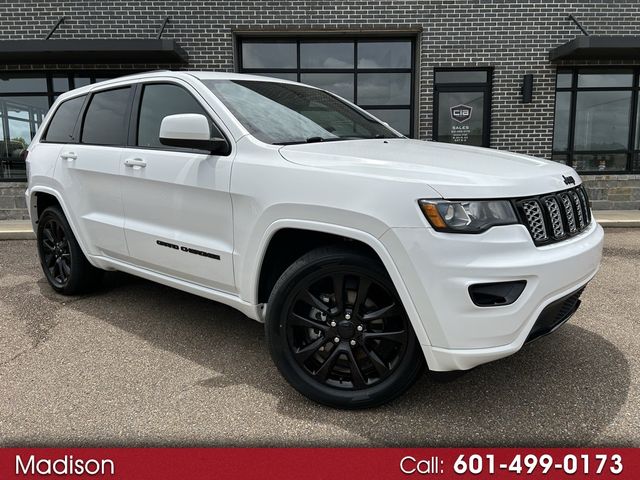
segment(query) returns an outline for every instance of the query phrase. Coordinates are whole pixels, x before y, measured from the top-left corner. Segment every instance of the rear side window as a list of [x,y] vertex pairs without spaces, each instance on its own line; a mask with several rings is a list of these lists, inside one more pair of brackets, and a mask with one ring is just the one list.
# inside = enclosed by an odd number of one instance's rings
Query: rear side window
[[[138,132],[137,145],[143,147],[164,147],[159,140],[159,135],[161,123],[164,117],[171,115],[192,113],[205,115],[208,119],[209,116],[198,102],[191,94],[181,87],[173,84],[150,84],[144,86],[140,107],[138,126]],[[217,128],[209,120],[212,137],[222,137]]]
[[127,124],[126,117],[129,103],[130,91],[130,87],[123,88],[99,92],[93,95],[84,118],[81,141],[83,143],[103,145],[123,145],[125,142],[125,137]]
[[61,104],[56,111],[48,127],[45,139],[47,142],[60,143],[67,143],[74,140],[73,135],[79,114],[86,96],[81,96],[66,101]]

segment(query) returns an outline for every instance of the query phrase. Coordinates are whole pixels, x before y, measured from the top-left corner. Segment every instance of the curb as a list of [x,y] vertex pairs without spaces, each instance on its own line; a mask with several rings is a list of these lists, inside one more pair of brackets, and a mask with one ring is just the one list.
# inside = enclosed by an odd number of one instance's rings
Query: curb
[[5,240],[32,240],[36,238],[35,233],[31,230],[0,230],[0,241]]

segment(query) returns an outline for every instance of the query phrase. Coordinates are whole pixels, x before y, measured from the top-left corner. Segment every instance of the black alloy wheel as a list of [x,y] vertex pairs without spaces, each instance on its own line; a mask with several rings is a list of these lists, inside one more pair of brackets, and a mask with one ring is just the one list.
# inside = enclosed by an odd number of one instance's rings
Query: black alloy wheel
[[40,261],[45,277],[54,290],[65,295],[72,295],[88,291],[97,285],[102,276],[103,271],[91,265],[82,251],[65,216],[60,208],[55,205],[44,209],[39,218],[37,228],[37,244]]
[[47,276],[54,285],[59,288],[63,288],[68,284],[71,273],[71,255],[69,242],[62,226],[58,220],[54,218],[48,218],[43,225],[42,229],[41,250],[43,254],[43,266],[48,272]]
[[[276,285],[268,306],[267,332],[274,360],[290,383],[304,394],[321,403],[344,408],[360,408],[381,404],[400,394],[413,383],[423,364],[422,354],[407,315],[393,285],[386,272],[376,259],[356,252],[326,248],[306,254],[286,271]],[[277,328],[272,325],[277,314]]]

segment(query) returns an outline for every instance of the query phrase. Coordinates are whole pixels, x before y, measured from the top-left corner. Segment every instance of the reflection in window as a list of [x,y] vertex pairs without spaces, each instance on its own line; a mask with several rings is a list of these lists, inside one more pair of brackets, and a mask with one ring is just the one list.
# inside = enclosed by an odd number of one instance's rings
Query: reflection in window
[[624,150],[628,148],[628,144],[631,97],[631,91],[586,91],[577,93],[576,109],[574,150]]
[[570,103],[571,99],[571,92],[557,92],[556,97],[555,116],[554,129],[553,148],[554,150],[563,151],[568,148],[569,136]]
[[330,69],[353,68],[354,64],[354,43],[300,43],[300,68],[321,68]]
[[23,93],[37,92],[42,93],[47,93],[47,81],[45,76],[28,76],[0,75],[0,94]]
[[358,103],[362,105],[396,105],[409,104],[411,92],[411,75],[407,73],[364,73],[358,75]]
[[0,105],[3,127],[3,136],[0,150],[2,157],[8,157],[14,159],[18,159],[23,149],[27,147],[43,119],[48,109],[48,100],[46,96],[32,97],[1,97],[0,101]]
[[295,43],[287,43],[280,42],[276,43],[242,43],[242,60],[244,68],[268,68],[272,69],[283,68],[296,68],[296,63],[297,47]]
[[352,102],[354,101],[354,75],[349,73],[345,74],[341,73],[302,73],[300,81],[303,83],[318,87],[332,92]]
[[363,69],[372,68],[370,69],[391,68],[411,68],[411,41],[385,42],[358,42],[358,68]]
[[458,70],[454,71],[435,71],[435,82],[439,84],[448,83],[486,83],[488,78],[488,72],[485,70]]
[[410,110],[408,109],[368,109],[369,112],[377,118],[390,125],[395,129],[404,135],[408,136],[410,133]]
[[578,88],[597,87],[632,87],[633,75],[631,70],[627,70],[619,72],[613,71],[605,72],[601,72],[586,70],[581,70],[578,75]]

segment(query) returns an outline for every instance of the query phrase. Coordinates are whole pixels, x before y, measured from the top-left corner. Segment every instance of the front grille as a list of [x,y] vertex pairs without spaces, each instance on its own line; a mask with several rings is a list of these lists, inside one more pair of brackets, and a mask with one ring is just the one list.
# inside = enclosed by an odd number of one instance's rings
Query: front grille
[[516,205],[523,222],[528,229],[536,245],[543,245],[560,241],[584,231],[591,222],[591,214],[586,190],[581,185],[574,188],[550,194],[517,200]]

